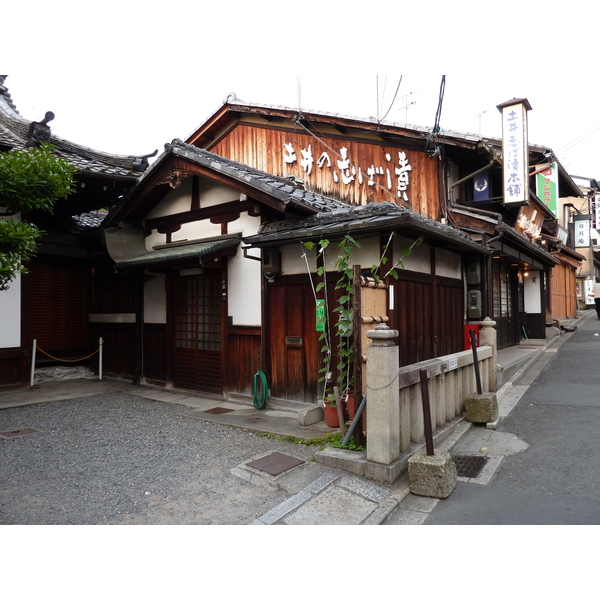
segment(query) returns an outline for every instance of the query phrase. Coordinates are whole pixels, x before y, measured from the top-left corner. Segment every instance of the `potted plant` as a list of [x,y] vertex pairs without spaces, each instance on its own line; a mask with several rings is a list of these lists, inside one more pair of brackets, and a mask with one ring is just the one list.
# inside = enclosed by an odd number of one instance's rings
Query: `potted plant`
[[335,395],[331,393],[326,395],[323,399],[324,412],[326,424],[330,427],[336,428],[340,426],[338,415],[337,407],[337,403]]
[[354,418],[358,407],[356,406],[354,392],[352,391],[347,391],[344,395],[344,399],[346,406],[346,411],[348,420],[352,421]]

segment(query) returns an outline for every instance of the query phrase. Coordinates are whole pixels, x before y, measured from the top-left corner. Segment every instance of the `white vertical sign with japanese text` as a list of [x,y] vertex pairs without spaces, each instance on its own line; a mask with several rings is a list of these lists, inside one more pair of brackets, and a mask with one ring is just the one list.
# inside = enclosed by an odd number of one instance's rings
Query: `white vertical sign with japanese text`
[[590,215],[575,215],[574,218],[575,248],[590,247]]
[[499,106],[502,113],[503,137],[502,143],[503,151],[503,179],[504,203],[527,203],[529,198],[528,157],[528,142],[527,111],[530,107],[526,99],[515,103]]

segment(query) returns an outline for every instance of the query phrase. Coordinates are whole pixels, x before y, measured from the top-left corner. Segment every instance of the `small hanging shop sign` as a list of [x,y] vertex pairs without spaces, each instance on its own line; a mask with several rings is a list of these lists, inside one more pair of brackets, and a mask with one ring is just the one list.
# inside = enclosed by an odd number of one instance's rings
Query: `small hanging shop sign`
[[556,163],[553,163],[541,172],[536,174],[536,191],[538,197],[555,216],[558,216],[557,200],[558,196],[558,169]]
[[539,211],[531,206],[526,205],[519,208],[519,213],[515,227],[516,230],[528,236],[533,242],[541,236],[541,230],[544,218],[543,214]]

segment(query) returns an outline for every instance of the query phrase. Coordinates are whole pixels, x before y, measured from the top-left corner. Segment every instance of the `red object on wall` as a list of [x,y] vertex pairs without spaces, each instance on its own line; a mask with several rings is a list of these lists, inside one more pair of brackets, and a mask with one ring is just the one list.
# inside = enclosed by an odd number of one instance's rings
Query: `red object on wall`
[[464,324],[464,349],[468,350],[472,349],[471,338],[470,330],[475,330],[475,343],[478,348],[480,344],[479,340],[480,328],[480,324]]

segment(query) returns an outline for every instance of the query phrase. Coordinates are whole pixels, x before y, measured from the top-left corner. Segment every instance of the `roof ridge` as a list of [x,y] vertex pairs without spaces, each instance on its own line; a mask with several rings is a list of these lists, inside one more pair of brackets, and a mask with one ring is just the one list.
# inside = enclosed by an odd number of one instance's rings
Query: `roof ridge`
[[5,84],[5,81],[8,75],[0,75],[0,96],[4,97],[7,105],[18,115],[19,114],[13,101],[8,89]]

